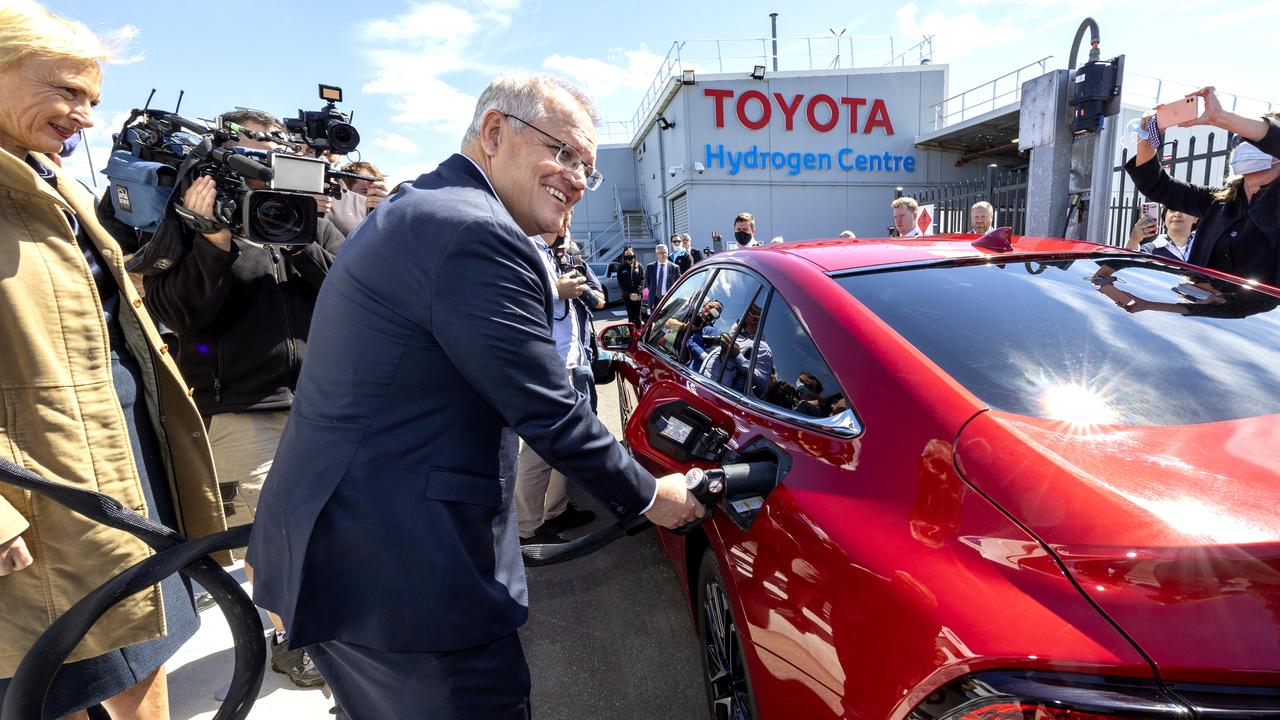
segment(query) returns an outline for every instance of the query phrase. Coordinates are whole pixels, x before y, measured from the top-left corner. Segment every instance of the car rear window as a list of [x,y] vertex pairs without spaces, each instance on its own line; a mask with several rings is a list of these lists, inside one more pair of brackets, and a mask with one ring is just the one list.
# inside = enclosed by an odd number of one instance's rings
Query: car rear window
[[1280,298],[1248,286],[1204,277],[1158,261],[1123,256],[1095,257],[1040,262],[988,262],[919,267],[850,274],[835,278],[846,290],[968,390],[994,409],[1081,424],[1182,425],[1280,413]]

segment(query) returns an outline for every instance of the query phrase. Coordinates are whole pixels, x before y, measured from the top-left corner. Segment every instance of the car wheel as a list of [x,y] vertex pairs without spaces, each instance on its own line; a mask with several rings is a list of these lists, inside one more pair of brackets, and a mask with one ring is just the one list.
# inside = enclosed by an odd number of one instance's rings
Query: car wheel
[[713,720],[752,720],[757,717],[753,695],[746,667],[746,661],[741,637],[733,617],[727,586],[712,551],[708,550],[703,555],[698,575],[699,636],[701,641],[704,682]]

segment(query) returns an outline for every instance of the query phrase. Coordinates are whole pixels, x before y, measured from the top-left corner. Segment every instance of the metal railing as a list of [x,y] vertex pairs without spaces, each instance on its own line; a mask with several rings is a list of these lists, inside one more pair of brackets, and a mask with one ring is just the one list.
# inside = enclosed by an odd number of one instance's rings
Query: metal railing
[[[1126,71],[1124,79],[1123,94],[1123,103],[1148,108],[1182,98],[1201,88],[1197,86]],[[1253,116],[1275,111],[1280,103],[1240,95],[1218,89],[1217,95],[1224,109],[1244,115]]]
[[994,226],[1011,226],[1016,235],[1025,232],[1027,204],[1027,167],[1006,170],[988,166],[984,177],[941,185],[925,186],[910,189],[904,193],[915,199],[922,205],[934,205],[934,224],[936,233],[970,232],[970,208],[978,201],[989,201],[994,209]]
[[933,36],[923,36],[912,44],[912,39],[889,35],[873,36],[833,36],[820,37],[779,37],[777,54],[772,53],[773,38],[759,38],[732,40],[690,40],[674,42],[662,62],[653,80],[646,90],[630,123],[631,132],[638,131],[650,113],[667,92],[670,84],[678,81],[685,70],[692,70],[696,73],[750,73],[756,65],[764,66],[767,71],[823,70],[860,67],[882,67],[922,63],[932,59]]
[[[934,115],[933,130],[939,130],[1006,105],[1020,102],[1021,90],[1023,81],[1047,73],[1048,62],[1054,57],[1050,55],[945,100],[933,106]],[[1036,70],[1034,76],[1027,71]]]

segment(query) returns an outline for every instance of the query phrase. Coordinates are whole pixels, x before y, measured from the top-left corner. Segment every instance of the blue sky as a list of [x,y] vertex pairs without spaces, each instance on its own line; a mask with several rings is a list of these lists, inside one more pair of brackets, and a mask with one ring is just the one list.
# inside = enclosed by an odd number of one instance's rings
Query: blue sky
[[[1074,31],[1085,15],[1093,15],[1101,26],[1103,58],[1124,52],[1132,97],[1154,94],[1155,77],[1184,85],[1165,85],[1164,92],[1207,83],[1248,98],[1280,101],[1280,77],[1274,71],[1274,30],[1280,23],[1280,1],[1248,0],[1227,4],[1204,0],[1169,0],[1157,4],[1124,0],[1081,0],[1071,4],[1041,0],[960,0],[951,3],[893,0],[874,4],[811,0],[801,3],[732,2],[483,0],[292,2],[233,0],[188,5],[154,1],[51,0],[49,9],[105,32],[127,26],[134,37],[124,62],[106,66],[102,104],[89,140],[99,170],[114,128],[130,108],[141,105],[154,86],[157,107],[171,109],[180,89],[184,90],[183,115],[209,118],[238,104],[292,117],[299,108],[318,109],[317,83],[340,85],[345,91],[344,108],[362,134],[361,155],[398,180],[417,176],[456,150],[479,92],[494,74],[511,67],[548,70],[575,80],[593,93],[606,120],[629,120],[675,40],[767,38],[770,12],[778,11],[780,37],[826,37],[843,29],[867,64],[881,65],[889,59],[889,35],[897,52],[933,34],[932,62],[950,64],[950,93],[958,93],[1052,54],[1049,67],[1066,67]],[[784,66],[808,65],[808,42],[784,43]],[[697,67],[712,71],[710,43],[692,42],[684,47]],[[759,42],[721,45],[727,54],[748,55]],[[814,64],[825,68],[834,53],[818,42]],[[87,180],[84,154],[78,152],[70,167]]]

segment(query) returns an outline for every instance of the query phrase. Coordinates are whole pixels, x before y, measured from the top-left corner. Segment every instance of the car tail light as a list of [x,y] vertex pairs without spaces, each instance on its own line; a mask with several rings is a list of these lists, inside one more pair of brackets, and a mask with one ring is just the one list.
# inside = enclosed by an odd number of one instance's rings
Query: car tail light
[[908,720],[1189,720],[1193,717],[1189,708],[1152,682],[1126,678],[1109,678],[1082,674],[1064,673],[998,671],[981,673],[961,678],[930,694],[908,716]]

